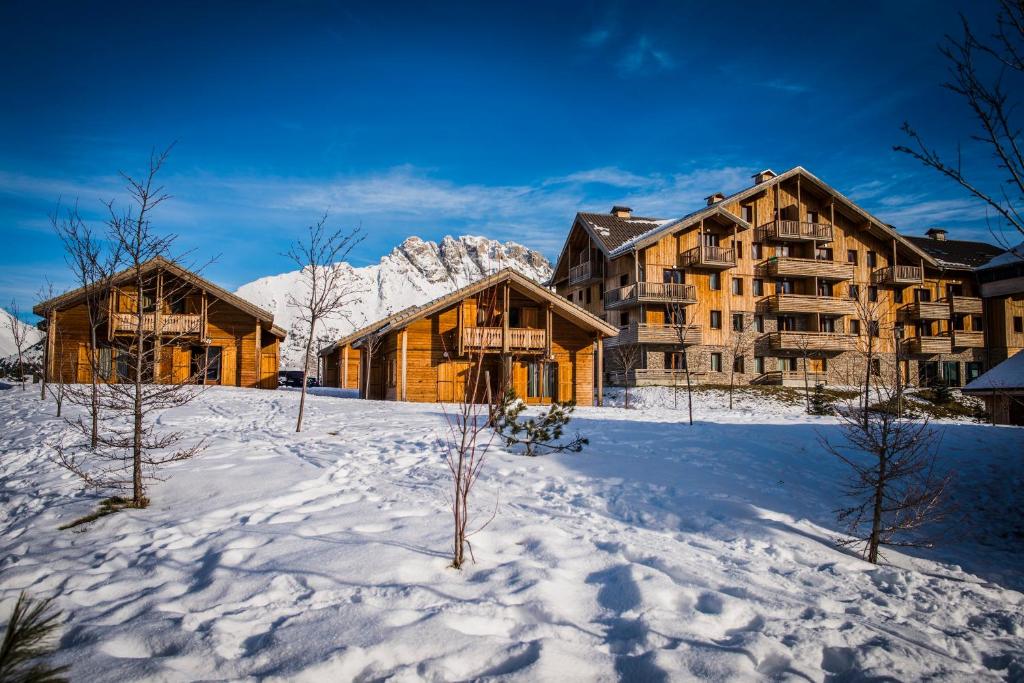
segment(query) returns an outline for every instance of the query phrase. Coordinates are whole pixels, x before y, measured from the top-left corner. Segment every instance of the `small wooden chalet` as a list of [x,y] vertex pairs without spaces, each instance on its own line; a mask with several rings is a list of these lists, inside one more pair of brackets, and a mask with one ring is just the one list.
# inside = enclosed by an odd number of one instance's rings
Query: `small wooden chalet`
[[509,268],[421,306],[411,307],[342,338],[321,352],[325,365],[325,378],[327,385],[358,389],[361,398],[426,402],[448,402],[464,400],[472,366],[483,353],[483,366],[491,380],[491,391],[498,392],[502,378],[509,378],[514,391],[529,404],[573,400],[579,405],[591,405],[600,400],[604,339],[618,333],[616,328]]
[[[112,277],[107,288],[91,294],[82,287],[34,306],[33,312],[45,319],[40,326],[47,330],[45,369],[48,380],[70,383],[91,383],[94,368],[104,382],[116,382],[129,375],[127,350],[136,342],[141,315],[144,351],[154,359],[152,377],[154,383],[195,381],[202,384],[274,389],[278,386],[279,348],[287,333],[273,324],[273,315],[173,262],[157,256],[142,266],[142,292],[138,288],[139,274],[129,268]],[[92,348],[89,309],[91,300],[96,328],[96,348]]]

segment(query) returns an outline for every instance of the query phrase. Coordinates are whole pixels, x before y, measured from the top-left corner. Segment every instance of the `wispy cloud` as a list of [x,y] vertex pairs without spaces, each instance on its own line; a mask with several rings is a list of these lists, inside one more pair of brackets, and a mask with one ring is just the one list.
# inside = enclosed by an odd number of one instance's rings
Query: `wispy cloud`
[[630,44],[617,63],[617,67],[621,75],[633,75],[670,70],[675,67],[675,60],[667,51],[655,45],[653,39],[646,35],[640,35]]

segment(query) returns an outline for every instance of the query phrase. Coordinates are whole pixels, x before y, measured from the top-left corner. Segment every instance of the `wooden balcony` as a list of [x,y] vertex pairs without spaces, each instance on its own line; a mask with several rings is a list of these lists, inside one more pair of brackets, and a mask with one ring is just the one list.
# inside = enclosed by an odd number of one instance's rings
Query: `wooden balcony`
[[853,315],[856,311],[856,301],[833,296],[804,295],[800,294],[776,294],[762,300],[764,306],[772,313],[819,313],[833,315]]
[[[177,336],[201,335],[203,329],[202,316],[197,314],[161,314],[160,319],[160,335]],[[112,313],[112,329],[115,334],[133,333],[137,330],[139,319],[138,313]],[[142,313],[143,332],[156,334],[156,313]]]
[[774,350],[785,350],[790,351],[806,349],[812,351],[836,351],[834,352],[857,350],[858,336],[853,334],[803,331],[780,331],[768,334],[770,347]]
[[734,248],[724,248],[716,246],[702,245],[690,249],[680,254],[679,261],[680,267],[698,268],[720,270],[736,267],[736,254]]
[[[756,384],[777,385],[791,387],[803,387],[805,383],[805,374],[801,371],[769,371],[755,378],[752,383]],[[808,371],[806,374],[806,384],[810,387],[815,387],[819,384],[827,384],[827,373],[822,372]]]
[[944,298],[939,301],[949,303],[952,313],[963,314],[982,315],[982,299],[978,297],[954,296]]
[[601,263],[597,262],[587,261],[571,267],[569,271],[569,284],[572,285],[582,284],[602,277],[602,272]]
[[676,283],[641,282],[606,291],[604,297],[604,305],[606,309],[623,308],[645,303],[691,304],[696,303],[696,290],[695,285]]
[[[501,352],[503,347],[502,340],[503,327],[463,327],[462,332],[463,349],[472,351]],[[508,345],[509,351],[524,352],[543,352],[546,348],[546,332],[542,329],[516,328],[508,328]]]
[[[634,386],[657,385],[667,385],[686,386],[686,371],[682,369],[635,369],[627,371],[617,371],[609,373],[609,384],[621,386],[627,384]],[[691,371],[690,376],[691,384],[698,384],[703,378],[705,373],[701,372]]]
[[798,278],[807,278],[814,277],[830,280],[851,280],[854,275],[854,268],[853,264],[825,260],[788,257],[775,257],[761,264],[762,271],[767,275],[773,277]]
[[947,335],[937,336],[914,337],[908,338],[906,342],[908,351],[912,354],[923,355],[945,354],[951,353],[952,347],[952,341],[951,337]]
[[984,333],[981,331],[953,330],[951,334],[952,338],[952,346],[955,348],[984,348]]
[[872,272],[872,284],[882,285],[919,284],[923,281],[922,276],[922,269],[917,266],[896,265],[877,269]]
[[756,233],[757,241],[808,241],[829,242],[833,240],[833,226],[829,224],[814,223],[790,220],[776,220],[758,227]]
[[650,344],[687,345],[697,345],[702,343],[702,328],[694,325],[687,329],[683,326],[661,324],[631,323],[621,327],[619,334],[604,341],[605,346],[610,348],[614,346],[642,343]]
[[943,302],[928,302],[920,301],[905,305],[901,309],[908,318],[914,320],[946,320],[950,318],[950,304]]

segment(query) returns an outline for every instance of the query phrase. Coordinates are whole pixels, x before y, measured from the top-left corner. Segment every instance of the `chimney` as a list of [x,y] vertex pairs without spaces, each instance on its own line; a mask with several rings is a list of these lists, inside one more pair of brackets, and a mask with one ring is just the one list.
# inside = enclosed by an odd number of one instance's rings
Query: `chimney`
[[926,231],[926,235],[932,239],[938,241],[946,241],[947,230],[940,228],[931,228]]
[[630,218],[632,214],[632,209],[629,207],[616,205],[612,207],[611,214],[619,218]]
[[705,198],[707,203],[707,206],[711,206],[725,199],[725,195],[721,192],[717,192]]
[[777,175],[773,170],[769,169],[765,169],[752,176],[755,184],[760,184],[769,180],[776,177]]

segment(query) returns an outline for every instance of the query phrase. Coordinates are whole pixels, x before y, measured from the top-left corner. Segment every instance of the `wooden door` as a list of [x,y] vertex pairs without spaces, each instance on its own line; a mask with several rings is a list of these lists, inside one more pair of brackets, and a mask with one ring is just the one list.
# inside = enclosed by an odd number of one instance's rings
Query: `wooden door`
[[176,384],[182,384],[188,381],[191,371],[191,349],[179,346],[173,346],[172,382]]
[[576,399],[575,395],[574,378],[574,364],[570,362],[562,362],[558,364],[558,395],[554,398],[560,402],[572,401]]
[[521,314],[521,327],[536,329],[540,327],[539,320],[539,309],[535,307],[523,307]]
[[88,346],[85,342],[78,345],[78,351],[76,363],[76,383],[87,383],[91,382],[91,367],[88,354]]
[[470,363],[466,361],[447,361],[440,363],[437,367],[437,401],[442,402],[460,402],[464,400],[466,395],[466,385],[470,372]]
[[221,352],[221,385],[226,386],[237,386],[238,373],[237,372],[237,350],[235,345],[223,346]]
[[527,395],[527,384],[528,374],[527,363],[520,361],[514,363],[512,367],[512,389],[516,396],[529,403]]
[[261,352],[259,380],[257,386],[263,389],[277,389],[278,359],[276,353],[264,353]]

